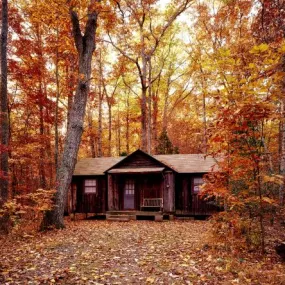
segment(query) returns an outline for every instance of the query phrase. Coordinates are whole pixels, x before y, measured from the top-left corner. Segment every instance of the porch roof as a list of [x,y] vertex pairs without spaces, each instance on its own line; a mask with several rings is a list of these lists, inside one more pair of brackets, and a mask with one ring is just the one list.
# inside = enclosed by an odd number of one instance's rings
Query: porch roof
[[162,167],[155,167],[151,168],[117,168],[109,170],[108,173],[113,174],[134,173],[157,173],[161,172],[166,168]]

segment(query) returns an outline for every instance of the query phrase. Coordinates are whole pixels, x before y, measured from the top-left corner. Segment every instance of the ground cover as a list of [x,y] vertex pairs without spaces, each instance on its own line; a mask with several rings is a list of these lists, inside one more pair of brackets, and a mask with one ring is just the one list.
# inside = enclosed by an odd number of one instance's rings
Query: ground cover
[[67,229],[32,235],[24,235],[20,238],[2,238],[0,248],[0,284],[285,284],[285,267],[274,253],[264,256],[252,255],[234,252],[218,241],[214,240],[211,234],[211,224],[207,221],[165,221],[160,223],[151,221],[112,222],[104,221],[84,220],[86,221],[67,222]]

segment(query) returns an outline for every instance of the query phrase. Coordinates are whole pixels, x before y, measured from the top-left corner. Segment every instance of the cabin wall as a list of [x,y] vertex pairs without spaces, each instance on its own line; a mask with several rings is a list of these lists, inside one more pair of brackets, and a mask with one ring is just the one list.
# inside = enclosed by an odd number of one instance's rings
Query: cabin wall
[[177,182],[175,191],[176,201],[175,205],[176,209],[176,213],[195,215],[210,215],[220,210],[214,205],[213,201],[205,200],[197,193],[194,193],[194,183],[193,185],[194,178],[203,177],[203,174],[178,174],[176,180]]
[[[74,195],[76,198],[76,202],[73,211],[77,213],[102,213],[106,212],[107,200],[106,202],[107,194],[107,187],[106,176],[81,176],[73,177],[72,184],[75,189],[76,187],[76,195]],[[86,179],[96,179],[97,183],[96,189],[96,193],[85,193],[84,183]],[[69,199],[73,196],[70,194]]]

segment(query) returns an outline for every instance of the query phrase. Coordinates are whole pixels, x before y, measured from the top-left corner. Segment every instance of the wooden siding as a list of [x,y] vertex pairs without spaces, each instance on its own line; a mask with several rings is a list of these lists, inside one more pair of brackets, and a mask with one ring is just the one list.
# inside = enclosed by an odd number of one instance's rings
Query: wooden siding
[[176,201],[175,205],[176,209],[176,213],[180,214],[199,215],[210,215],[214,213],[219,211],[218,207],[214,205],[213,201],[208,201],[206,200],[198,194],[193,193],[193,179],[196,177],[202,177],[202,174],[198,175],[191,175],[178,175],[176,180],[177,184],[175,192],[176,197]]
[[[74,185],[76,185],[76,205],[74,211],[78,213],[102,213],[106,212],[106,177],[104,176],[88,176],[84,177],[74,177],[72,183]],[[97,182],[96,193],[85,193],[84,184],[85,179],[96,179]]]
[[126,158],[115,166],[114,168],[118,169],[119,168],[150,168],[163,167],[164,165],[157,161],[153,158],[148,156],[141,152],[136,152]]

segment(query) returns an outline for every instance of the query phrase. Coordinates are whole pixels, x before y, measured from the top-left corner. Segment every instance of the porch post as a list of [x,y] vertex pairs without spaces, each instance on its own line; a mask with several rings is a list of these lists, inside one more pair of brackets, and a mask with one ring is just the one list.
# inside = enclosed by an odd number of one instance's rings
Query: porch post
[[108,186],[108,210],[110,211],[115,210],[114,203],[114,190],[113,179],[111,174],[108,174],[108,184],[107,182]]
[[175,210],[175,186],[174,175],[172,171],[166,171],[164,175],[164,191],[163,195],[164,203],[164,212],[174,212]]

